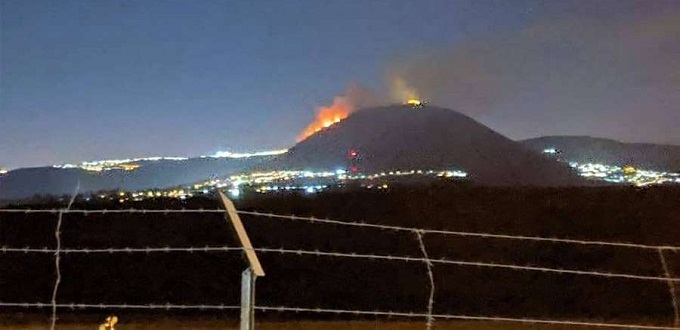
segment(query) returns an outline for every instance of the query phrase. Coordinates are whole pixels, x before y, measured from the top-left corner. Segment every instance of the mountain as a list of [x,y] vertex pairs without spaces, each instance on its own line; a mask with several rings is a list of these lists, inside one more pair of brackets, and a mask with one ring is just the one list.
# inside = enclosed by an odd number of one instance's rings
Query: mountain
[[[125,190],[130,191],[190,184],[216,177],[257,169],[275,170],[288,169],[315,170],[333,170],[356,165],[362,173],[371,173],[393,170],[461,170],[467,172],[472,182],[484,185],[519,185],[552,186],[577,185],[585,183],[566,165],[540,153],[543,148],[556,146],[568,152],[579,149],[551,141],[537,139],[524,141],[520,144],[507,138],[470,118],[453,110],[428,105],[415,107],[408,105],[392,105],[358,110],[344,120],[318,132],[296,145],[283,155],[240,158],[205,158],[145,160],[134,162],[132,170],[118,169],[90,171],[80,168],[63,168],[45,167],[17,169],[0,175],[0,200],[22,199],[38,194],[60,195],[71,194],[79,182],[82,193],[104,190]],[[677,147],[661,147],[649,155],[645,154],[645,145],[641,145],[639,153],[653,160],[659,159],[671,149],[677,152]],[[610,145],[596,144],[601,147],[590,154],[599,156],[607,154]],[[356,150],[359,154],[354,162],[347,161],[349,150]]]
[[550,186],[571,185],[581,183],[580,179],[564,164],[548,158],[509,139],[468,117],[455,111],[428,105],[417,107],[406,105],[395,105],[358,110],[344,120],[329,127],[300,142],[279,158],[265,165],[269,169],[316,169],[329,170],[348,167],[348,150],[355,150],[359,153],[356,164],[361,172],[368,173],[389,170],[431,169],[436,170],[450,169],[466,171],[473,182],[488,185],[529,185]]
[[43,167],[17,169],[0,176],[0,200],[6,200],[27,198],[37,194],[54,195],[72,194],[76,186],[80,182],[80,192],[90,192],[102,190],[137,190],[155,188],[164,188],[176,185],[189,184],[220,176],[231,174],[270,160],[276,156],[258,156],[245,158],[192,158],[179,160],[167,159],[142,161],[133,163],[140,167],[131,171],[120,169],[115,169],[98,172],[90,171],[79,168],[65,168]]
[[622,166],[631,165],[641,168],[665,171],[680,172],[680,146],[639,143],[626,143],[615,140],[585,136],[547,136],[520,141],[523,145],[534,150],[539,151],[550,148],[554,148],[560,151],[560,157],[568,161],[584,163],[602,163]]

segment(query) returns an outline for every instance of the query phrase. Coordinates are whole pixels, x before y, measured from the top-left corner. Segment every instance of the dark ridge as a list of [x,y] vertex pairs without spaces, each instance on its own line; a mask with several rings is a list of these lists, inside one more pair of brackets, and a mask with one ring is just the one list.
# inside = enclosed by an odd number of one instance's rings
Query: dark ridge
[[622,166],[627,165],[632,165],[637,167],[663,171],[680,172],[680,146],[643,143],[627,143],[609,139],[586,136],[546,136],[520,141],[523,145],[537,151],[549,148],[555,148],[561,150],[561,157],[568,161],[583,162],[604,163]]
[[567,165],[548,158],[509,139],[468,117],[455,111],[428,105],[416,108],[405,105],[395,105],[360,110],[341,122],[315,134],[293,147],[287,154],[266,166],[271,169],[293,168],[300,169],[320,169],[329,170],[347,167],[347,153],[352,148],[359,152],[358,166],[361,172],[372,172],[388,170],[433,169],[459,169],[467,172],[473,182],[485,185],[519,185],[558,186],[575,185],[581,182]]
[[71,195],[76,187],[80,182],[80,192],[85,193],[106,190],[136,190],[156,188],[164,188],[176,185],[188,184],[241,171],[260,162],[271,159],[271,157],[252,157],[243,159],[216,158],[191,158],[187,160],[165,160],[137,162],[142,166],[135,171],[113,170],[98,172],[89,172],[79,168],[63,169],[48,167],[24,168],[11,171],[4,175],[0,175],[0,200],[8,200],[29,198],[35,195]]

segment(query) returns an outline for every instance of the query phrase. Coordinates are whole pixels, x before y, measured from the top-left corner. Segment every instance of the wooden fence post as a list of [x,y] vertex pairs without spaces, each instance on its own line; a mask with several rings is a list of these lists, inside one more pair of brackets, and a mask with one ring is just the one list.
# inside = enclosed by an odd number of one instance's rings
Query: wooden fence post
[[249,265],[247,269],[242,272],[241,283],[241,303],[240,326],[240,330],[254,330],[255,318],[254,319],[255,296],[255,285],[257,277],[261,277],[265,275],[264,271],[254,250],[248,235],[232,201],[227,198],[220,190],[219,192],[220,198],[225,208],[227,221],[232,224],[243,250],[246,259]]

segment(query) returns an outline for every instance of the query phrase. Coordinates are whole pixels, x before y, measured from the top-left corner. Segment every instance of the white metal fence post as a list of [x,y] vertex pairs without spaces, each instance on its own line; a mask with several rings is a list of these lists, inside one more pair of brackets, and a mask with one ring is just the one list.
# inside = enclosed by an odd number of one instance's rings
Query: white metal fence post
[[257,277],[254,275],[252,269],[248,268],[242,272],[241,285],[241,305],[240,328],[242,330],[254,330],[254,324],[255,320],[254,318],[255,296],[255,282]]

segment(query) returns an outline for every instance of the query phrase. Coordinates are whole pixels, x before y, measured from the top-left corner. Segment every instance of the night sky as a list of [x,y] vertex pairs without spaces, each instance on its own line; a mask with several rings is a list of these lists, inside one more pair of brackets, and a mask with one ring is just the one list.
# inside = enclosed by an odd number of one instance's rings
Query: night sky
[[428,101],[463,112],[515,140],[546,135],[589,135],[630,141],[680,144],[680,1],[572,1],[454,1],[363,1],[203,1],[65,1],[1,0],[0,5],[0,167],[14,168],[101,159],[152,156],[193,156],[211,154],[219,150],[255,151],[290,147],[313,118],[319,106],[326,105],[349,86],[358,84],[378,95],[389,95],[390,79],[399,76]]

